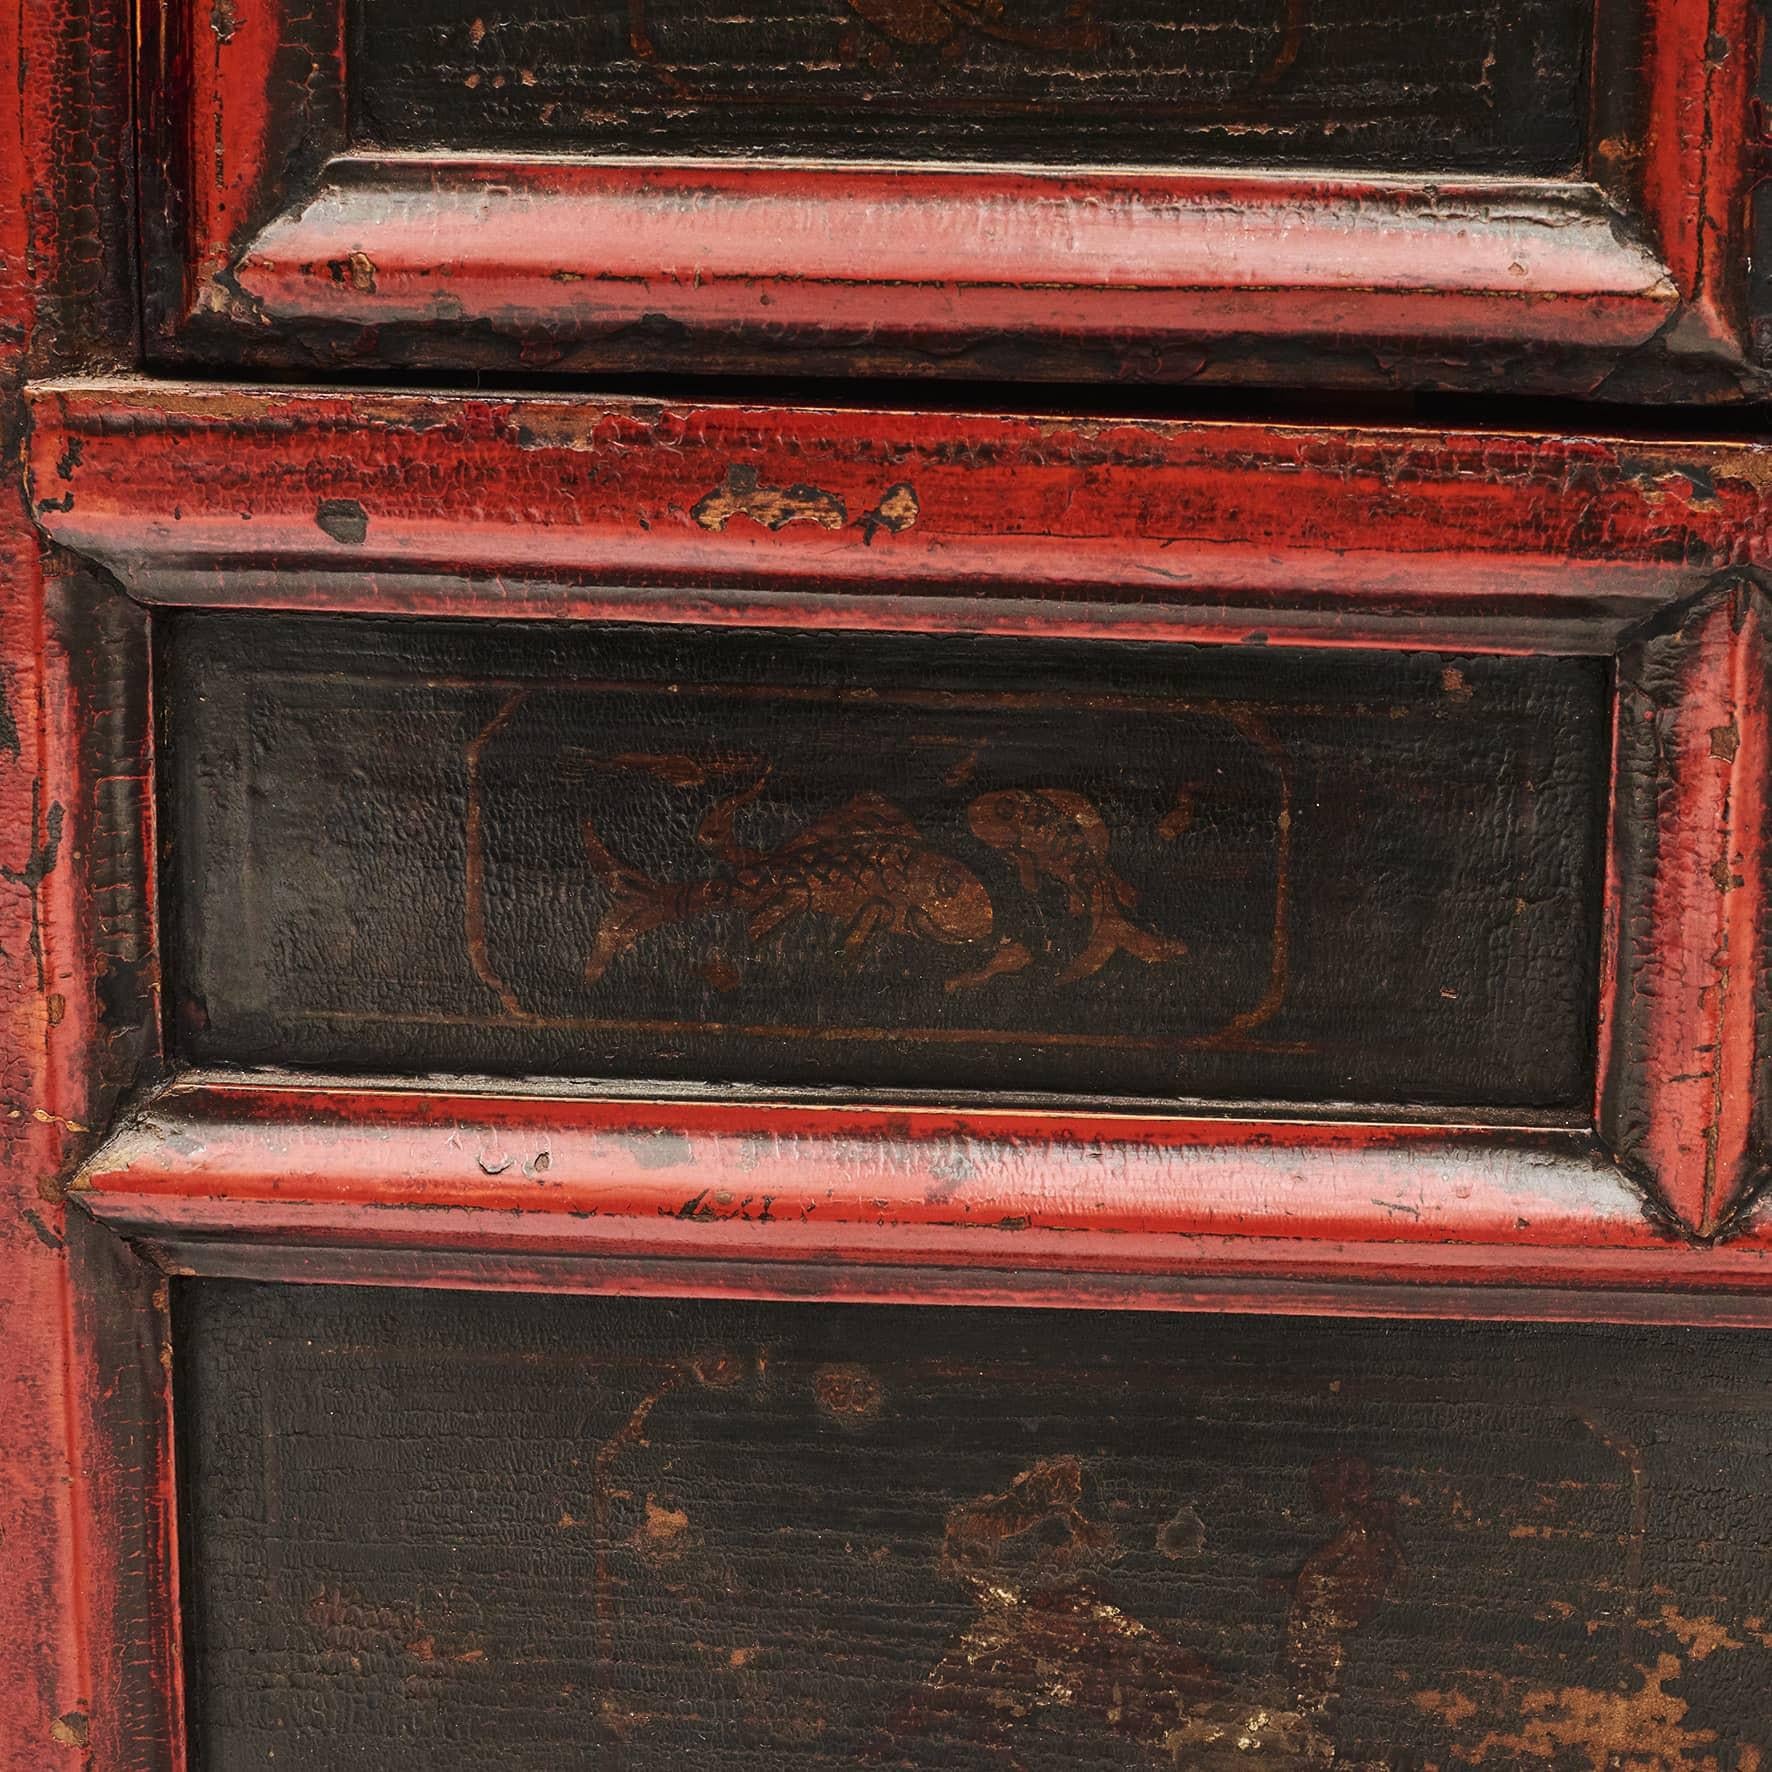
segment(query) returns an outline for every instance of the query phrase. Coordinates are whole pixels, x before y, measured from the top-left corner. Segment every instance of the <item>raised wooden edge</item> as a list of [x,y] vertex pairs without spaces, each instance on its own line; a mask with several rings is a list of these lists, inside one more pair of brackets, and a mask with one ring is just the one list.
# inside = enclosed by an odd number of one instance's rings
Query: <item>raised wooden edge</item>
[[1772,795],[1772,664],[1766,595],[1757,585],[1741,582],[1679,610],[1622,656],[1616,709],[1614,824],[1609,867],[1597,1126],[1608,1142],[1686,1223],[1705,1235],[1716,1231],[1765,1175],[1768,1077],[1772,1069],[1772,955],[1768,954],[1769,799]]
[[[70,1338],[79,1360],[69,1409],[83,1452],[72,1483],[73,1551],[82,1561],[83,1582],[76,1604],[94,1655],[94,1687],[83,1730],[90,1767],[149,1772],[181,1772],[188,1748],[181,1714],[184,1676],[169,1287],[167,1276],[86,1215],[74,1210],[65,1221],[71,1299]],[[83,1733],[63,1717],[65,1732]]]
[[143,296],[149,337],[170,338],[214,292],[226,289],[239,247],[344,146],[346,129],[344,72],[345,0],[299,5],[273,0],[214,8],[205,0],[157,0],[140,6],[135,79],[139,124]]
[[[129,1768],[129,1772],[179,1772],[183,1751],[169,1543],[167,1430],[156,1274],[66,1204],[66,1182],[152,1046],[153,949],[146,873],[148,802],[145,627],[140,612],[97,574],[49,548],[33,522],[20,480],[10,474],[0,497],[0,1645],[0,1768],[12,1772]],[[9,100],[0,140],[0,447],[16,462],[27,423],[19,390],[26,376],[111,369],[136,357],[130,111],[131,9],[117,0],[46,0],[0,10],[0,76]]]
[[931,373],[979,373],[979,345],[1056,344],[1051,364],[1030,350],[1021,373],[1140,374],[1163,379],[1298,379],[1295,340],[1314,343],[1327,380],[1590,390],[1644,346],[1723,371],[1701,385],[1712,396],[1744,372],[1746,246],[1757,151],[1750,108],[1759,43],[1753,0],[1654,0],[1601,7],[1586,183],[1249,174],[908,167],[347,153],[343,4],[213,9],[206,0],[166,0],[144,10],[140,49],[146,280],[151,337],[176,361],[218,351],[258,362],[424,356],[436,362],[588,363],[572,341],[603,340],[614,360],[657,361],[680,333],[734,361],[795,360],[824,340],[823,362],[866,359]]
[[706,330],[827,330],[943,342],[977,333],[1052,333],[1080,340],[1275,338],[1357,347],[1380,341],[1549,344],[1622,352],[1644,344],[1672,315],[1679,293],[1654,252],[1623,235],[1616,211],[1595,186],[1548,182],[1400,181],[1173,174],[1000,172],[865,165],[853,169],[724,163],[500,161],[412,155],[334,160],[317,190],[258,231],[211,302],[247,300],[270,322],[475,325],[555,341],[663,319]]
[[1772,447],[1756,440],[1661,440],[1390,427],[1302,426],[572,398],[318,392],[111,381],[34,388],[28,474],[37,518],[56,541],[98,560],[145,600],[211,606],[1281,641],[1325,645],[1421,646],[1452,641],[1489,652],[1611,652],[1625,630],[1726,572],[1768,559]]
[[170,1563],[158,1559],[168,1544],[168,1428],[159,1384],[160,1314],[151,1290],[127,1280],[139,1264],[67,1206],[66,1179],[153,1048],[155,992],[148,863],[151,845],[142,612],[88,573],[50,571],[22,510],[0,519],[0,929],[0,1429],[0,1635],[13,1649],[0,1673],[0,1767],[37,1772],[63,1764],[174,1772],[183,1764]]
[[1757,126],[1754,96],[1764,44],[1765,10],[1759,0],[1681,0],[1647,7],[1644,20],[1643,74],[1646,109],[1636,177],[1643,213],[1685,307],[1667,342],[1674,352],[1743,352],[1748,329],[1746,277],[1753,191],[1765,172],[1766,142]]
[[1632,1319],[1772,1321],[1772,1242],[1751,1232],[1725,1245],[1692,1241],[1668,1225],[1586,1133],[1539,1128],[1206,1118],[1010,1109],[677,1100],[239,1080],[213,1075],[179,1081],[116,1132],[76,1179],[79,1204],[172,1272],[285,1279],[940,1302],[1524,1316],[1624,1315]]
[[1762,1108],[1764,673],[1757,571],[1768,559],[1768,446],[1754,441],[1661,440],[757,406],[684,406],[588,399],[317,393],[93,383],[36,389],[30,479],[39,518],[56,540],[98,559],[141,597],[210,606],[971,631],[1606,654],[1625,641],[1607,896],[1597,1127],[1672,1217],[1707,1236],[1759,1177]]

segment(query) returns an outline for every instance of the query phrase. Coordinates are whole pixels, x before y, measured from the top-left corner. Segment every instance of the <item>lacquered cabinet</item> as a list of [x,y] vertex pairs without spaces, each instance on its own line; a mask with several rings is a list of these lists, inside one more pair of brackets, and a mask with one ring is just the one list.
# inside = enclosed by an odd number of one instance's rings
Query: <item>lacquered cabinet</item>
[[5,1260],[0,1765],[160,1769],[431,1767],[1705,1767],[1752,1772],[1772,1750],[1760,1410],[1771,1280],[1767,885],[1772,455],[1762,433],[1759,9],[1544,1],[1406,10],[844,0],[723,15],[656,0],[602,9],[165,4],[132,17],[84,2],[25,20],[0,276],[13,503],[0,523],[0,892]]

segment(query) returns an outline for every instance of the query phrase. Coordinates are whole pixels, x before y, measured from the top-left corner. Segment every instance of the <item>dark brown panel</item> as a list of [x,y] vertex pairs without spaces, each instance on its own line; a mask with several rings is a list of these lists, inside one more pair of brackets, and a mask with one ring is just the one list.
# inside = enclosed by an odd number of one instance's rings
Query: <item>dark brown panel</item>
[[1597,837],[1604,807],[1604,669],[1594,662],[964,640],[356,623],[192,615],[174,627],[169,690],[179,1013],[187,1052],[205,1059],[949,1088],[1559,1104],[1578,1098],[1590,1073]]
[[554,0],[356,0],[350,83],[357,138],[379,146],[522,150],[772,151],[983,160],[1277,163],[1559,174],[1575,170],[1583,137],[1582,73],[1592,7],[1580,0],[1264,0],[1254,7],[1204,0],[1180,8],[1151,0],[772,0],[714,9],[686,0],[640,0],[565,8]]
[[1772,1482],[1763,1343],[1722,1334],[584,1301],[193,1283],[178,1302],[194,1673],[190,1708],[202,1772],[595,1767],[685,1772],[887,1767],[963,1772],[1263,1768],[1757,1768],[1772,1725],[1772,1581],[1761,1547]]

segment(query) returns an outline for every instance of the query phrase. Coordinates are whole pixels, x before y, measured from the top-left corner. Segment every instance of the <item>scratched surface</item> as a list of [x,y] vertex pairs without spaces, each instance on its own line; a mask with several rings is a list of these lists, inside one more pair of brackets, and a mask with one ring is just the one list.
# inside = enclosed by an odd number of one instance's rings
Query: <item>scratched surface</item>
[[795,152],[922,158],[1265,162],[1560,174],[1575,168],[1582,138],[1582,75],[1591,5],[1575,0],[1268,0],[1249,7],[1213,0],[770,0],[716,9],[683,0],[609,0],[597,6],[561,7],[556,0],[357,0],[352,17],[351,94],[358,140],[393,147]]
[[296,621],[198,615],[175,624],[167,691],[178,1015],[188,1053],[207,1060],[905,1086],[1560,1105],[1587,1089],[1606,732],[1602,667],[1571,661],[944,640]]
[[187,1282],[177,1300],[194,1740],[203,1771],[598,1766],[633,1772],[860,1767],[1029,1772],[1092,1768],[1462,1767],[1755,1772],[1772,1737],[1772,1581],[1758,1529],[1772,1498],[1772,1426],[1759,1342],[1715,1333],[597,1301]]

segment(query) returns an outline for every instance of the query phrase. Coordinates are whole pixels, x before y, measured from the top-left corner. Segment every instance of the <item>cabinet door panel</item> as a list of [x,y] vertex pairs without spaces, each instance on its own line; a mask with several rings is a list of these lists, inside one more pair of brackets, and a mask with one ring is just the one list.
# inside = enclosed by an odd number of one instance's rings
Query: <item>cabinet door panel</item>
[[1607,671],[1598,661],[868,636],[725,635],[687,630],[397,624],[189,614],[168,627],[166,832],[178,861],[172,970],[182,1049],[201,1061],[1086,1094],[1582,1108],[1591,1094],[1607,752]]

